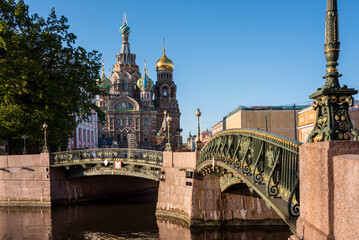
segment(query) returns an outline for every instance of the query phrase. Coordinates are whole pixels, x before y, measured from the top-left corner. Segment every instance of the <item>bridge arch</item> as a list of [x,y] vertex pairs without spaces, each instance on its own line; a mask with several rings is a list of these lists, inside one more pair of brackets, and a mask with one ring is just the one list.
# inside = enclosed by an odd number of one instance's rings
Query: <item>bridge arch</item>
[[197,164],[197,171],[205,176],[208,174],[217,174],[220,178],[220,190],[224,192],[233,185],[240,184],[245,184],[250,190],[255,192],[265,201],[267,206],[272,208],[290,227],[295,230],[296,220],[299,215],[299,172],[298,159],[299,147],[301,143],[293,140],[263,131],[250,129],[232,129],[218,133],[208,141],[202,149]]
[[91,176],[114,175],[119,175],[143,178],[152,180],[159,181],[161,177],[161,171],[163,160],[162,152],[149,150],[139,149],[115,148],[103,148],[99,149],[88,149],[53,153],[54,157],[50,166],[54,168],[64,167],[66,170],[66,174],[67,178],[77,178]]

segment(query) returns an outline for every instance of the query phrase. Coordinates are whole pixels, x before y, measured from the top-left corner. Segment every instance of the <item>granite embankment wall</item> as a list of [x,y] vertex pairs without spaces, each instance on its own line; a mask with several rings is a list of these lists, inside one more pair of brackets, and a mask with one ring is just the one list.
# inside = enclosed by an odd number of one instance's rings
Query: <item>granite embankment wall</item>
[[46,153],[35,155],[18,155],[0,156],[0,206],[51,206],[51,204],[62,204],[92,200],[115,196],[131,198],[138,200],[137,196],[141,196],[139,200],[155,202],[157,200],[158,186],[158,182],[146,179],[124,176],[110,175],[112,176],[96,176],[71,179],[66,179],[66,171],[64,167],[53,168],[49,166],[50,160],[50,155]]
[[281,225],[285,224],[274,210],[268,208],[262,199],[254,193],[250,193],[246,186],[238,186],[223,193],[220,190],[220,178],[212,174],[203,177],[195,173],[193,178],[186,178],[186,171],[195,171],[196,165],[197,153],[180,153],[164,152],[164,164],[163,168],[164,176],[164,180],[160,182],[156,212],[157,217],[164,219],[168,218],[177,219],[191,226],[210,225],[219,225],[223,224],[230,225]]
[[49,161],[49,154],[43,153],[44,154],[30,155],[16,155],[0,156],[0,205],[5,206],[9,205],[14,206],[34,206],[32,205],[41,206],[50,206],[51,199],[50,192]]

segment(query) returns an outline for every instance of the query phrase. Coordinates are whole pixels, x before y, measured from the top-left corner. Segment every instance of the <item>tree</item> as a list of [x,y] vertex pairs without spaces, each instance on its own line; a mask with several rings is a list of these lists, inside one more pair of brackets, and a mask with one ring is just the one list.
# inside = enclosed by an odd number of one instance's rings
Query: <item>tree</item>
[[37,147],[43,144],[43,131],[42,126],[45,121],[48,125],[48,143],[49,147],[65,146],[78,122],[75,116],[79,116],[79,122],[88,119],[91,115],[91,109],[95,110],[102,120],[104,116],[103,112],[95,105],[94,98],[101,92],[96,82],[99,78],[100,60],[101,55],[96,51],[88,52],[80,46],[74,47],[76,35],[68,32],[69,26],[65,17],[57,18],[54,8],[46,20],[36,14],[29,15],[28,6],[21,0],[16,3],[14,0],[0,0],[0,139],[8,139],[10,147],[19,143],[23,134],[28,135],[28,142]]

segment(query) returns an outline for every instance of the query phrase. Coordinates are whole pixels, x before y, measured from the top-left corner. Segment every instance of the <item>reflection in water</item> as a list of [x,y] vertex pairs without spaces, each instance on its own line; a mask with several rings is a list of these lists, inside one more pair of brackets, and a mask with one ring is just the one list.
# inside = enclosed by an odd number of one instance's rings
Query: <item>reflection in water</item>
[[51,235],[51,212],[49,208],[45,209],[33,208],[0,208],[0,239],[8,240],[27,239],[49,239]]
[[72,205],[56,207],[49,209],[25,208],[0,208],[0,239],[89,239],[146,239],[150,240],[185,239],[191,240],[208,239],[222,239],[261,240],[267,239],[286,240],[290,235],[288,228],[275,228],[271,227],[263,228],[251,228],[213,229],[209,228],[191,229],[178,223],[162,220],[156,220],[155,215],[155,203],[139,203],[133,204],[113,202],[101,202],[103,203],[80,205]]
[[210,240],[235,239],[246,240],[287,240],[291,234],[288,227],[282,226],[251,227],[233,227],[221,228],[217,227],[195,228],[190,229],[182,224],[164,220],[158,220],[157,223],[159,227],[159,238],[165,240],[169,239],[194,240],[203,240],[201,239]]
[[155,211],[155,203],[139,203],[135,204],[106,202],[99,204],[73,205],[69,206],[64,206],[53,208],[52,213],[52,235],[54,239],[64,238],[79,239],[155,239],[158,235],[158,228],[156,224]]

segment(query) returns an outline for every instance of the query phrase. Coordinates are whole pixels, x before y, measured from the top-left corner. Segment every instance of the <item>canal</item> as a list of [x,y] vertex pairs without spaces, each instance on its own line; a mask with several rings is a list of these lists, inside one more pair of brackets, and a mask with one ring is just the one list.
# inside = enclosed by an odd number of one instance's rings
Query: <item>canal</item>
[[209,239],[213,240],[218,239],[265,240],[287,240],[291,234],[288,228],[284,227],[246,228],[204,228],[190,229],[180,224],[162,220],[156,220],[155,213],[156,203],[137,203],[121,202],[114,200],[78,205],[70,205],[53,207],[52,209],[28,208],[0,208],[0,239],[35,239],[103,239],[159,239],[163,240],[170,239]]
[[148,198],[144,201],[129,198],[124,200],[113,199],[83,204],[58,206],[50,208],[0,208],[0,239],[35,239],[33,240],[42,239],[99,239],[103,240],[110,239],[175,239],[186,240],[215,239],[268,240],[287,240],[291,233],[287,227],[218,228],[200,228],[190,229],[183,225],[166,220],[158,220],[155,216],[156,203]]

